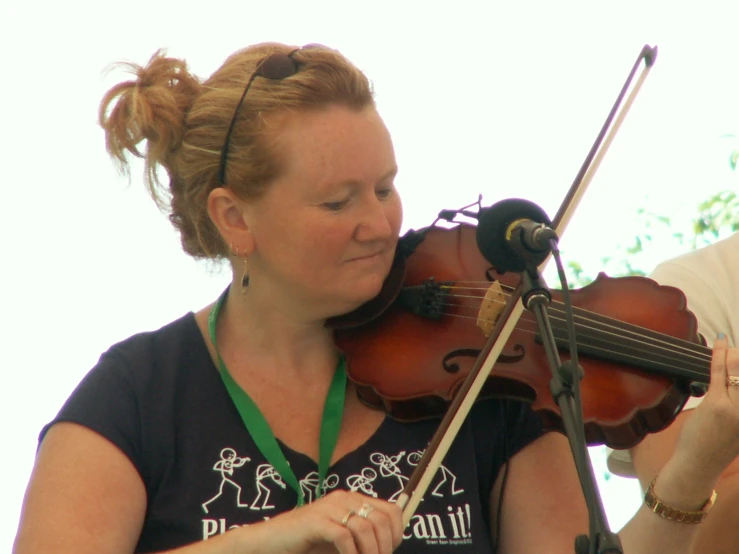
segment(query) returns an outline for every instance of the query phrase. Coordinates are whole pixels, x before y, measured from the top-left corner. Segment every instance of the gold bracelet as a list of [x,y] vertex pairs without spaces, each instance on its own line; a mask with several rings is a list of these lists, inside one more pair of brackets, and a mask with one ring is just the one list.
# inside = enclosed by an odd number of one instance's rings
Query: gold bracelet
[[666,519],[682,523],[695,524],[702,522],[715,502],[717,494],[714,489],[711,496],[702,506],[699,511],[686,511],[675,508],[666,504],[657,497],[654,492],[654,488],[657,478],[655,477],[647,489],[644,499],[646,506],[654,513]]

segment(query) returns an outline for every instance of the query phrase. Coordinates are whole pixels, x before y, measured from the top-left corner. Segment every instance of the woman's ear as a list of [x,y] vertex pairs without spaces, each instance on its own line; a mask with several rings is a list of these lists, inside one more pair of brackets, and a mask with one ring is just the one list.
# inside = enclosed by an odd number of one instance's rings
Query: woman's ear
[[241,255],[248,256],[254,251],[254,240],[246,216],[246,207],[243,201],[236,197],[232,190],[224,187],[219,187],[214,189],[209,193],[207,207],[209,216],[221,235],[225,243],[233,249],[237,249]]

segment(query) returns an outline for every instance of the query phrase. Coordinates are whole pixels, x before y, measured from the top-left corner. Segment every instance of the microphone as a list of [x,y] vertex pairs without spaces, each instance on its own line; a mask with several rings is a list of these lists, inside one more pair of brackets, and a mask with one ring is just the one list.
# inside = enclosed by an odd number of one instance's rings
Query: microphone
[[502,200],[479,212],[476,234],[477,245],[484,258],[495,266],[496,270],[501,273],[508,271],[515,272],[522,272],[528,268],[540,265],[547,257],[550,251],[550,240],[558,240],[557,234],[551,227],[551,222],[542,208],[527,200],[514,198]]

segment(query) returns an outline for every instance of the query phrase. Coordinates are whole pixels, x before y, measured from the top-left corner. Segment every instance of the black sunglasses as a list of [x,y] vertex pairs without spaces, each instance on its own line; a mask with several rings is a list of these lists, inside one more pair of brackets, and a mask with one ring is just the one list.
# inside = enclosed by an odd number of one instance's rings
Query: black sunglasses
[[251,85],[257,76],[273,80],[281,80],[289,77],[298,72],[298,65],[292,56],[299,50],[294,50],[288,54],[281,52],[274,53],[267,56],[260,61],[248,81],[237,105],[226,135],[221,154],[218,175],[219,182],[225,186],[226,168],[231,137],[242,105],[249,89]]

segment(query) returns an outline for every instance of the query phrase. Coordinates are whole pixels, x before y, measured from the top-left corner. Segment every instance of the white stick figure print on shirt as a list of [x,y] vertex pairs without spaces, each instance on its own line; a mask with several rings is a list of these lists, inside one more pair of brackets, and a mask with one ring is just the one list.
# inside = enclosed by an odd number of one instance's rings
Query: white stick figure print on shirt
[[221,481],[218,493],[206,502],[201,505],[205,513],[209,513],[208,505],[220,497],[223,493],[224,486],[228,483],[236,489],[237,493],[236,497],[237,507],[248,507],[248,504],[241,503],[241,497],[242,487],[230,478],[234,474],[234,469],[242,466],[251,459],[247,457],[240,458],[234,449],[227,447],[221,450],[220,455],[221,459],[213,466],[213,470],[220,473],[221,477]]
[[360,474],[351,475],[347,477],[346,482],[351,491],[354,492],[360,491],[375,498],[379,495],[373,489],[373,483],[377,478],[377,473],[374,469],[367,467],[362,469]]
[[[441,480],[431,492],[432,495],[439,497],[444,497],[443,493],[438,492],[441,487],[449,480],[451,480],[450,487],[450,491],[451,495],[455,495],[463,493],[465,489],[456,489],[456,483],[457,477],[445,466],[441,463],[436,475],[441,475]],[[409,454],[407,460],[409,465],[416,467],[421,459],[425,450],[421,450]]]
[[[257,490],[257,494],[251,503],[250,510],[274,509],[274,505],[267,504],[271,491],[263,482],[266,479],[270,479],[282,489],[286,489],[286,484],[278,473],[271,464],[260,464],[256,470],[255,483]],[[264,497],[261,506],[257,505],[258,501],[264,492]]]
[[404,489],[405,483],[410,479],[403,475],[399,467],[399,463],[405,454],[404,450],[393,456],[388,456],[383,453],[374,453],[370,455],[370,460],[373,464],[378,466],[382,477],[393,477],[397,479],[400,485],[398,490],[387,500],[393,503]]
[[[300,487],[304,495],[305,501],[307,504],[313,502],[319,495],[318,487],[319,483],[319,475],[317,471],[311,471],[302,479],[299,482]],[[339,484],[339,476],[335,474],[331,474],[326,477],[323,482],[323,491],[324,495]]]

